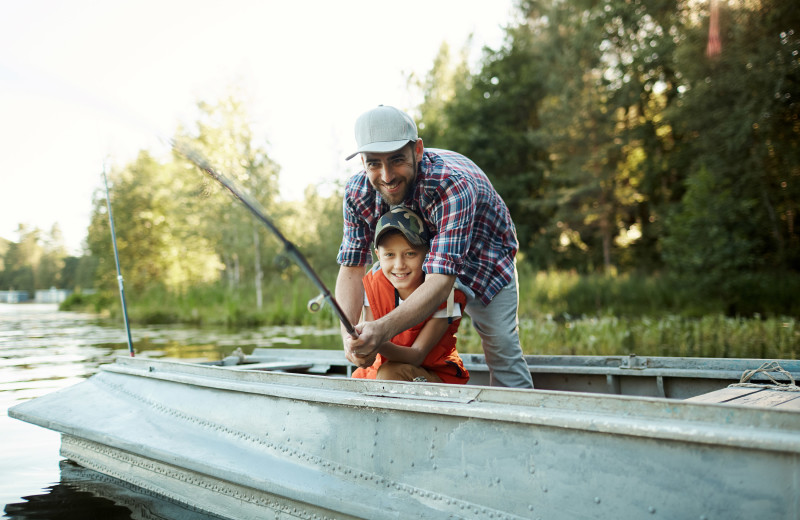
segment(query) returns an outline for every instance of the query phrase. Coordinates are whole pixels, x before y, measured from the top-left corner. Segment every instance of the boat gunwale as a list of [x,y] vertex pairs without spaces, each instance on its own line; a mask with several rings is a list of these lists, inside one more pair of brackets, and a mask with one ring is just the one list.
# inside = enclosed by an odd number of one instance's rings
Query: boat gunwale
[[429,413],[568,429],[587,430],[600,433],[752,448],[774,451],[800,453],[800,413],[790,410],[748,407],[727,403],[704,403],[662,398],[548,390],[531,390],[473,386],[377,381],[365,381],[314,375],[241,370],[231,371],[224,368],[171,361],[128,358],[120,357],[115,364],[101,366],[103,371],[138,377],[144,377],[226,391],[234,391],[325,404],[421,413]]

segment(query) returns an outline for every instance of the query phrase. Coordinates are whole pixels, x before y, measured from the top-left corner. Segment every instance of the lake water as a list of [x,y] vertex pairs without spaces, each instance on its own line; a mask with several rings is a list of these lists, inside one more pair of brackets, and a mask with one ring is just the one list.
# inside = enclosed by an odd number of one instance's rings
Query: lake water
[[[4,504],[4,517],[20,520],[29,518],[74,520],[91,518],[114,519],[160,518],[167,520],[215,518],[181,505],[167,502],[140,492],[123,483],[75,465],[59,456],[60,437],[58,433],[7,417],[8,408],[25,400],[37,397],[77,383],[94,374],[100,365],[112,362],[116,356],[129,356],[124,326],[111,325],[93,315],[58,311],[55,304],[0,304],[0,403],[3,413],[0,417],[0,503]],[[290,347],[294,345],[335,348],[338,344],[338,330],[317,330],[300,327],[266,327],[237,332],[168,326],[133,328],[132,335],[137,357],[179,358],[186,360],[219,360],[240,346],[247,354],[255,347]]]

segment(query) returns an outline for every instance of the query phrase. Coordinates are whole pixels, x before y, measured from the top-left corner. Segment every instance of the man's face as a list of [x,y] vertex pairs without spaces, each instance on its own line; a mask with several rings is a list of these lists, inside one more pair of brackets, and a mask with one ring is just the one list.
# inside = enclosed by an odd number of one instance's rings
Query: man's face
[[422,140],[418,140],[416,144],[412,143],[397,151],[386,153],[375,153],[369,152],[361,154],[362,161],[370,183],[381,195],[384,200],[390,205],[400,204],[412,190],[416,178],[417,166],[422,156]]

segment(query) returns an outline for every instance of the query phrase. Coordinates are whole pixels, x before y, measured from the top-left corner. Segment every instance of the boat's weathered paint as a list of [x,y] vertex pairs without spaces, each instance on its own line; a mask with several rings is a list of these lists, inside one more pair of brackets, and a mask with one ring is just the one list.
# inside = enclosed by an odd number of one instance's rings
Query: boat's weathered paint
[[665,399],[551,391],[387,382],[241,370],[122,357],[85,382],[11,408],[10,416],[62,432],[62,454],[82,465],[218,515],[234,518],[587,518],[744,518],[797,519],[800,512],[800,413]]

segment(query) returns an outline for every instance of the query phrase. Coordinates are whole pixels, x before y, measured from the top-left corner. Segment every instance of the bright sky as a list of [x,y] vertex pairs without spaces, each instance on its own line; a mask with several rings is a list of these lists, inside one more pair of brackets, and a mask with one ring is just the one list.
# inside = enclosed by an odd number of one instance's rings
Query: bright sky
[[158,155],[167,151],[160,138],[171,136],[179,123],[195,121],[197,100],[215,102],[233,86],[243,89],[257,135],[265,140],[269,155],[281,165],[282,196],[297,199],[307,185],[346,178],[355,168],[343,159],[355,147],[352,126],[358,114],[381,103],[409,109],[419,102],[404,88],[407,73],[426,74],[443,40],[457,53],[472,33],[475,60],[484,44],[497,49],[503,40],[502,28],[512,21],[514,0],[408,0],[392,2],[374,0],[340,1],[202,0],[28,0],[0,3],[0,237],[17,240],[17,226],[21,222],[47,231],[58,221],[71,253],[78,253],[88,225],[93,191],[102,186],[102,166],[106,157],[114,164],[124,164],[144,148]]

